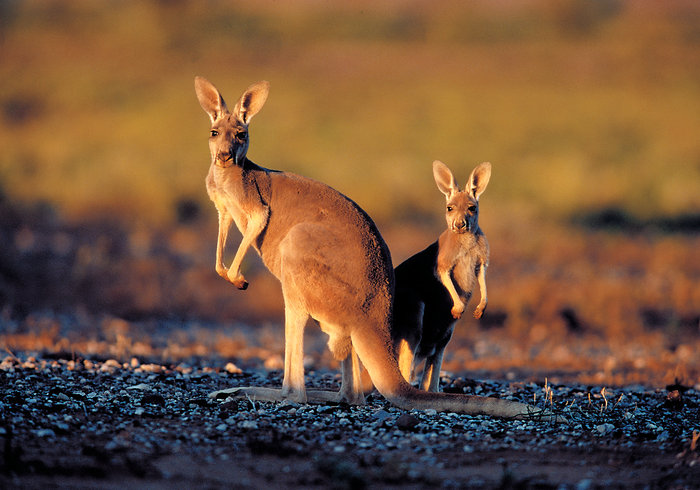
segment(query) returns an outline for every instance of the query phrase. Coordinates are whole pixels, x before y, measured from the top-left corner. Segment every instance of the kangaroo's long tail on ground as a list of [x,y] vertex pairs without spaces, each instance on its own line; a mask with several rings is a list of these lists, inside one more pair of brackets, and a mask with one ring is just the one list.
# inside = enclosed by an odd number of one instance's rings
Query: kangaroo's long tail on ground
[[483,415],[511,419],[539,420],[549,422],[566,422],[566,418],[524,403],[491,397],[429,392],[416,389],[407,382],[402,375],[393,354],[389,339],[384,337],[381,330],[365,328],[352,337],[353,344],[363,364],[369,373],[377,390],[392,403],[400,408],[408,410],[415,409],[423,410],[432,409],[443,412],[449,412],[473,415]]

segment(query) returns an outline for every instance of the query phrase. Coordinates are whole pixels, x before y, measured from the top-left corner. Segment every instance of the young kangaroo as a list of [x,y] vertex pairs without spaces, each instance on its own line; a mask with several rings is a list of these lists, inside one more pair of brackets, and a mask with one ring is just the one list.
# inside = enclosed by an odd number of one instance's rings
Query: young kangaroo
[[[335,358],[342,362],[343,374],[340,397],[352,403],[361,403],[364,399],[360,384],[358,355],[379,392],[396,405],[405,409],[429,409],[515,418],[537,417],[555,421],[552,415],[525,404],[495,398],[429,393],[415,389],[404,380],[393,352],[390,331],[394,283],[394,278],[389,251],[373,222],[363,210],[352,201],[324,184],[292,174],[260,167],[247,158],[249,122],[265,103],[269,87],[266,81],[248,87],[231,112],[218,91],[209,81],[199,77],[194,80],[198,100],[211,119],[210,139],[211,164],[207,180],[207,190],[219,213],[219,231],[216,271],[241,289],[248,285],[239,270],[242,257],[251,246],[258,252],[267,268],[280,280],[285,304],[285,364],[282,390],[257,387],[234,388],[225,392],[272,401],[287,399],[298,402],[338,400],[338,393],[305,391],[303,360],[303,331],[309,317],[316,319],[329,338],[328,345]],[[228,229],[233,221],[244,236],[229,269],[224,266],[222,257]]]
[[439,377],[444,350],[452,336],[456,320],[460,318],[478,281],[481,296],[480,301],[474,312],[475,319],[481,317],[487,305],[486,272],[489,261],[489,248],[487,240],[478,224],[479,198],[489,182],[491,171],[491,163],[482,163],[473,170],[467,182],[465,190],[460,191],[449,168],[440,161],[434,161],[433,166],[433,175],[438,188],[445,196],[447,229],[440,236],[436,242],[406,260],[395,269],[396,288],[392,329],[392,337],[402,373],[407,381],[412,381],[417,367],[425,360],[420,386],[426,391],[439,392]]

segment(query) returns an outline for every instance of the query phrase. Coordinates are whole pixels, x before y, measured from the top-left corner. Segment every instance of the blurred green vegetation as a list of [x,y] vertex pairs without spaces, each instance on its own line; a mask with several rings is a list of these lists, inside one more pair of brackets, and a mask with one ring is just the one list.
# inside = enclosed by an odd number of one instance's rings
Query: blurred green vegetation
[[441,224],[442,198],[432,182],[431,163],[436,158],[448,163],[462,183],[477,162],[492,161],[495,173],[486,195],[485,219],[504,221],[533,217],[559,221],[587,209],[618,208],[643,219],[700,211],[700,3],[694,0],[650,1],[603,0],[458,2],[454,1],[329,2],[118,1],[0,1],[0,191],[18,201],[48,201],[70,220],[112,214],[153,224],[173,221],[177,204],[185,198],[209,206],[203,184],[209,162],[207,142],[208,120],[194,97],[193,77],[201,74],[216,84],[231,104],[254,80],[269,79],[273,86],[266,106],[253,123],[249,156],[260,165],[296,172],[329,183],[355,200],[380,222],[427,219]]

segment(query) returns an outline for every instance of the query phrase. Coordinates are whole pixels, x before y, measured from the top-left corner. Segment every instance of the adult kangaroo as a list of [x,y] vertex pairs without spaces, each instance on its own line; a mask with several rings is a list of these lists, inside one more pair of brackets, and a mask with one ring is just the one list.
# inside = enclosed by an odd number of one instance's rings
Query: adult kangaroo
[[[282,390],[257,387],[236,388],[226,391],[259,399],[275,401],[286,399],[301,403],[342,399],[354,403],[363,403],[358,355],[379,392],[394,404],[405,409],[432,409],[470,414],[483,414],[511,418],[541,417],[554,420],[551,415],[525,404],[495,398],[424,392],[410,386],[401,375],[393,350],[390,332],[394,283],[392,264],[389,251],[371,218],[355,203],[327,185],[293,174],[260,167],[247,158],[249,123],[265,102],[269,91],[269,82],[259,82],[248,87],[231,112],[218,90],[207,79],[196,77],[195,88],[199,103],[211,119],[209,143],[212,163],[206,180],[207,190],[219,213],[219,227],[216,264],[216,271],[240,289],[245,289],[248,284],[240,271],[241,260],[251,245],[259,254],[264,264],[281,283],[285,307],[285,364]],[[328,345],[335,358],[342,362],[343,376],[340,394],[305,390],[303,360],[303,331],[309,317],[318,321],[322,330],[329,336]],[[223,264],[223,252],[229,228],[233,221],[242,233],[242,240],[229,269]]]

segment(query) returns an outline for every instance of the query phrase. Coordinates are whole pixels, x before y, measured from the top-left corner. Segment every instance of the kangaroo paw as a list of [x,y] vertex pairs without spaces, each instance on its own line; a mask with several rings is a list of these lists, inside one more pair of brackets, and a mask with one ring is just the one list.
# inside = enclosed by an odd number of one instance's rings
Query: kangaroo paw
[[476,319],[480,319],[482,317],[484,310],[485,312],[485,307],[482,307],[480,304],[475,310],[473,314],[474,318]]
[[234,286],[240,290],[244,290],[248,288],[249,284],[246,280],[244,276],[242,274],[238,273],[236,276],[232,277],[231,273],[227,276],[227,280],[233,284]]
[[451,312],[452,315],[454,319],[460,319],[464,311],[464,305],[456,305],[452,307]]

